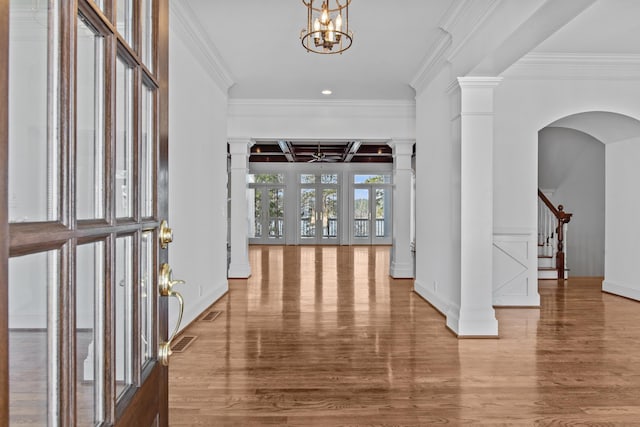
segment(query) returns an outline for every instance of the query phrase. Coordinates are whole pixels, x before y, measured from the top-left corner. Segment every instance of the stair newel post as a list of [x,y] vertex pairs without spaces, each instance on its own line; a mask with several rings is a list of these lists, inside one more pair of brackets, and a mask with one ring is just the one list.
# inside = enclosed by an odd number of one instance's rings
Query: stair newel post
[[557,242],[556,265],[558,280],[564,280],[565,276],[565,264],[564,241],[564,230],[565,224],[569,223],[572,215],[568,213],[564,212],[564,205],[558,205],[557,212],[556,216],[558,220],[558,226],[556,230]]

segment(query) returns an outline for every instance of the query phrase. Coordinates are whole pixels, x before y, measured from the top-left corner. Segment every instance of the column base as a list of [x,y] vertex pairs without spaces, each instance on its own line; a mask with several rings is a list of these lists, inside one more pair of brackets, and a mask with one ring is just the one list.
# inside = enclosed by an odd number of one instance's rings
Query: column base
[[393,278],[401,279],[402,278],[414,278],[414,266],[413,262],[401,262],[391,261],[390,266],[389,275]]
[[452,309],[447,312],[447,327],[453,331],[459,338],[498,338],[498,322],[495,316],[495,312],[493,308],[485,309],[476,309],[459,309],[461,310]]
[[233,264],[233,263],[229,265],[228,274],[228,278],[232,279],[237,278],[239,279],[244,278],[249,278],[251,275],[251,266],[247,263],[239,263]]

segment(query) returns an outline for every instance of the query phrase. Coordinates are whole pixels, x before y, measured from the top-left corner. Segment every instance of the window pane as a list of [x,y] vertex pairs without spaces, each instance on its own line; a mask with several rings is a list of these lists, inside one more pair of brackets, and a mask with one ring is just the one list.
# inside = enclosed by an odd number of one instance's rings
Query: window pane
[[128,236],[116,239],[115,294],[115,318],[116,340],[115,344],[116,362],[115,370],[116,378],[116,394],[118,398],[132,381],[133,353],[132,349],[133,325],[132,315],[133,283],[133,255],[132,238]]
[[9,196],[8,200],[9,220],[15,222],[58,220],[59,151],[58,122],[58,49],[48,52],[48,46],[58,46],[58,32],[56,27],[49,28],[49,22],[56,23],[58,2],[31,2],[10,0],[9,67]]
[[104,218],[104,158],[105,154],[104,133],[104,51],[103,47],[104,39],[83,21],[81,14],[78,21],[77,46],[77,124],[76,160],[77,176],[76,182],[77,190],[77,219],[85,219]]
[[369,183],[391,183],[391,176],[387,174],[384,175],[380,174],[359,174],[354,176],[354,184]]
[[144,366],[148,360],[152,359],[154,354],[154,331],[153,327],[154,311],[155,287],[154,283],[155,277],[154,259],[155,251],[155,241],[153,232],[146,232],[142,234],[141,247],[140,311],[141,331],[140,343],[141,365]]
[[153,41],[154,37],[153,28],[153,0],[140,0],[140,8],[142,15],[142,27],[141,54],[142,60],[149,70],[153,71]]
[[284,183],[284,174],[248,174],[248,183],[262,183],[266,184],[273,183]]
[[338,175],[336,174],[322,174],[321,177],[321,183],[326,184],[337,184],[338,182]]
[[154,191],[155,149],[156,145],[155,143],[154,98],[154,91],[143,84],[142,95],[142,116],[141,120],[142,134],[141,146],[142,151],[141,156],[141,185],[140,189],[141,209],[141,213],[143,217],[152,217],[154,213]]
[[133,110],[132,105],[132,69],[118,57],[116,71],[116,171],[115,194],[116,213],[117,217],[133,217],[132,203],[133,197],[133,187],[132,183],[133,179],[133,149],[132,114]]
[[315,183],[315,175],[311,174],[301,174],[300,177],[300,183],[304,184],[311,183]]
[[130,0],[117,0],[117,30],[131,46],[132,43],[132,1]]
[[102,315],[104,285],[105,281],[104,258],[104,242],[98,242],[77,246],[77,264],[76,319],[76,343],[77,373],[76,384],[78,425],[94,425],[104,420],[102,408],[102,396],[104,392],[104,386],[101,373],[105,370],[101,359],[104,352],[102,348],[102,327],[100,326]]
[[50,365],[55,364],[58,356],[48,357],[56,348],[55,325],[50,325],[56,315],[49,312],[49,306],[55,306],[56,293],[59,287],[58,260],[58,251],[53,251],[9,259],[9,397],[11,425],[47,425],[47,411],[49,405],[53,406],[55,402],[47,401],[52,394],[57,400],[57,388]]

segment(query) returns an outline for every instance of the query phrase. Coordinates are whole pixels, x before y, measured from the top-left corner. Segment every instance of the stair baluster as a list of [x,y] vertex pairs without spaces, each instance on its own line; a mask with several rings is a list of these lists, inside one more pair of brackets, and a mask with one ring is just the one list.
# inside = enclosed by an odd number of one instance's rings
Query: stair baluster
[[564,212],[564,206],[560,205],[556,208],[546,196],[538,189],[539,202],[538,207],[539,216],[538,217],[539,236],[543,239],[539,239],[539,245],[542,244],[542,249],[543,255],[554,257],[555,251],[555,267],[557,274],[557,278],[562,281],[565,277],[566,261],[566,254],[564,249],[566,240],[566,224],[569,223],[573,214]]

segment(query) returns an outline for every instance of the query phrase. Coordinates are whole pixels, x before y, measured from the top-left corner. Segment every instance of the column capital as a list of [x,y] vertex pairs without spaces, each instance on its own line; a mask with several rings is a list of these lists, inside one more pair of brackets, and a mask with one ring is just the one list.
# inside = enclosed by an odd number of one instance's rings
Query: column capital
[[415,139],[405,138],[393,138],[386,143],[392,148],[394,156],[399,155],[413,155],[413,145],[416,143]]
[[503,78],[501,77],[474,76],[473,76],[466,77],[458,77],[457,80],[458,85],[462,88],[471,88],[469,87],[478,88],[493,88],[497,86],[502,82]]
[[230,148],[230,154],[234,155],[241,154],[248,154],[248,149],[255,144],[254,140],[248,137],[244,137],[240,138],[229,138],[228,141]]

